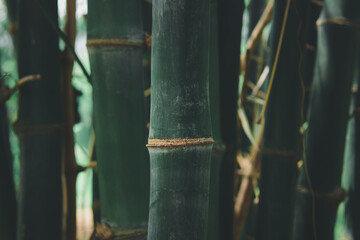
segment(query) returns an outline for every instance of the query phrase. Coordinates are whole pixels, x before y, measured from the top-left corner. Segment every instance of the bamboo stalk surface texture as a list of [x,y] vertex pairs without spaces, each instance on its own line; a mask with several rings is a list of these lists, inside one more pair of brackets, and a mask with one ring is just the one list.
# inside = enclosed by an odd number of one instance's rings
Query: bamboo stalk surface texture
[[209,25],[210,1],[206,0],[159,0],[153,2],[152,69],[151,120],[148,147],[150,154],[151,176],[149,226],[148,240],[206,240],[206,229],[208,217],[210,160],[213,141],[211,137],[211,126],[209,106],[208,80],[209,72]]
[[111,0],[100,1],[96,0],[90,0],[88,7],[88,47],[92,72],[94,103],[94,114],[97,158],[100,196],[101,218],[102,223],[107,224],[114,229],[114,237],[128,237],[128,239],[146,239],[149,201],[149,157],[145,146],[147,133],[145,120],[143,76],[143,68],[142,64],[144,45],[144,38],[141,5],[141,0],[127,0],[123,1]]

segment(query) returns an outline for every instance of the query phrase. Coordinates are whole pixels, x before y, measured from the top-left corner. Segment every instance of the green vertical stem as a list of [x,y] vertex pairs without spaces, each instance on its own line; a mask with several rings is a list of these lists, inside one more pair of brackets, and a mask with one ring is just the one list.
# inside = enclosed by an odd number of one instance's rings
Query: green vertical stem
[[[310,0],[292,0],[289,6],[287,20],[284,20],[288,0],[275,0],[274,7],[274,13],[270,59],[270,66],[274,66],[275,56],[280,46],[280,53],[266,111],[261,166],[261,175],[259,184],[260,188],[260,201],[259,203],[257,239],[262,240],[287,240],[291,239],[295,204],[296,182],[298,174],[297,165],[300,155],[299,151],[301,140],[300,130],[301,122],[300,115],[302,70],[301,72],[302,56],[305,50],[305,43],[304,32],[306,32],[306,20],[309,12]],[[282,27],[286,23],[284,33],[282,36]],[[277,45],[282,37],[282,46]]]
[[220,165],[223,155],[225,149],[221,137],[220,109],[219,70],[218,38],[218,17],[217,0],[212,0],[210,7],[210,35],[209,68],[209,83],[210,105],[210,109],[212,128],[214,142],[211,158],[210,178],[209,209],[208,236],[207,240],[220,240],[219,229],[220,224],[219,219],[219,192],[220,170]]
[[338,205],[345,197],[345,193],[341,187],[341,178],[345,140],[352,84],[357,65],[359,34],[358,29],[360,2],[355,0],[325,0],[322,12],[318,21],[318,34],[317,55],[311,92],[308,128],[306,132],[306,152],[303,170],[299,180],[297,203],[298,208],[295,219],[294,240],[306,239],[329,240],[333,239],[334,226]]
[[[20,89],[18,119],[14,127],[19,137],[21,153],[20,162],[20,200],[18,230],[18,239],[61,239],[62,221],[62,198],[61,175],[62,118],[61,84],[60,77],[60,61],[59,40],[40,8],[37,1],[21,0],[19,7],[18,53],[19,78],[32,74],[38,74],[42,75],[42,80],[28,83]],[[49,16],[57,23],[57,0],[48,0],[42,4],[46,7]]]
[[145,119],[143,72],[142,59],[143,61],[144,38],[142,18],[141,0],[108,0],[102,1],[90,0],[88,4],[88,47],[92,73],[94,104],[94,115],[97,159],[100,195],[101,221],[113,229],[113,237],[133,239],[145,239],[147,230],[149,195],[149,165],[148,154],[145,146],[147,133]]
[[[306,40],[305,51],[303,59],[304,74],[303,78],[305,91],[304,99],[303,112],[303,117],[306,121],[310,97],[311,87],[314,73],[315,59],[316,55],[317,39],[317,31],[316,22],[319,17],[322,6],[317,5],[312,2],[310,9],[310,19],[308,24],[308,28]],[[317,2],[322,2],[321,0]]]
[[[9,130],[7,110],[5,103],[0,103],[0,162],[1,166],[0,171],[0,239],[16,239],[16,228],[17,212],[15,190],[14,184],[13,167],[13,157],[11,152],[11,148],[9,140]],[[0,90],[3,86],[3,79],[0,80]],[[1,70],[0,72],[0,78],[1,78]],[[0,65],[1,67],[1,60]]]
[[204,0],[195,1],[191,0],[159,0],[153,2],[152,72],[151,117],[148,147],[150,155],[151,175],[149,225],[148,240],[166,240],[170,239],[185,240],[206,240],[208,212],[210,169],[210,160],[213,142],[211,135],[211,123],[210,119],[208,83],[209,73],[209,25],[210,1]]
[[242,16],[245,3],[241,0],[223,0],[218,2],[218,25],[219,47],[219,65],[220,87],[221,131],[222,139],[226,147],[225,153],[221,162],[220,173],[220,188],[219,193],[220,197],[219,204],[219,208],[220,214],[219,218],[220,224],[220,236],[224,239],[233,239],[233,224],[234,202],[234,170],[237,148],[237,111],[238,91],[240,68],[239,70],[240,60],[240,45],[242,22]]

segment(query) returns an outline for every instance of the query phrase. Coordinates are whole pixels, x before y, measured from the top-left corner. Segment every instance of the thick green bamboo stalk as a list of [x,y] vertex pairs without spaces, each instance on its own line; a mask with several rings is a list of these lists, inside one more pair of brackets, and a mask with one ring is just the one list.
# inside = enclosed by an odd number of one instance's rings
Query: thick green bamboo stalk
[[207,238],[209,240],[220,240],[219,229],[220,224],[219,219],[219,193],[220,171],[220,165],[225,149],[221,137],[220,109],[219,70],[218,38],[218,15],[217,0],[212,0],[210,3],[210,36],[209,69],[209,83],[210,105],[211,122],[214,142],[211,158],[209,199],[209,216]]
[[[18,239],[61,239],[62,219],[61,157],[62,135],[62,111],[60,69],[60,56],[58,35],[54,31],[41,10],[37,1],[21,0],[19,7],[18,53],[19,78],[32,74],[41,74],[42,80],[28,83],[20,89],[18,119],[14,127],[19,137],[21,153],[20,162],[21,166],[19,219],[18,224]],[[53,20],[57,23],[57,0],[47,0],[42,3]]]
[[180,0],[176,1],[168,0],[153,1],[152,75],[151,115],[149,141],[147,145],[150,153],[151,165],[150,207],[148,240],[206,240],[208,213],[210,165],[210,157],[212,149],[211,126],[209,106],[208,80],[209,72],[209,23],[210,1],[204,0]]
[[[301,67],[302,61],[301,57],[305,50],[305,43],[304,32],[306,32],[306,19],[309,12],[310,0],[292,1],[289,6],[289,1],[285,0],[275,0],[274,7],[274,13],[270,59],[271,72],[274,71],[275,62],[280,47],[277,64],[266,111],[263,144],[260,183],[260,195],[257,237],[260,240],[287,240],[291,239],[295,203],[296,181],[298,175],[297,162],[300,157],[299,149],[300,149],[301,136],[299,131],[301,124],[300,112],[301,100],[301,86],[302,76]],[[282,38],[282,45],[279,44]]]
[[294,240],[306,239],[329,240],[334,239],[333,230],[338,205],[345,197],[345,192],[340,186],[345,139],[352,83],[357,65],[358,45],[358,27],[360,2],[355,0],[326,0],[318,23],[318,33],[317,56],[311,94],[309,123],[306,135],[306,155],[304,168],[300,177],[299,193],[297,199],[298,206],[295,222]]
[[142,58],[143,59],[144,39],[141,4],[141,0],[127,0],[123,1],[111,0],[102,1],[90,0],[88,7],[88,47],[92,72],[94,103],[94,114],[97,158],[100,194],[101,218],[103,223],[114,229],[114,235],[118,237],[129,237],[129,239],[146,239],[149,201],[149,169],[148,154],[145,146],[147,133],[145,120],[143,74]]
[[[9,131],[8,118],[7,111],[5,103],[1,104],[0,102],[0,165],[1,163],[0,172],[0,239],[16,239],[16,227],[17,211],[16,202],[12,163],[13,165],[13,157],[11,152],[11,148],[9,140]],[[0,90],[3,86],[3,79],[1,79],[1,70],[0,73]],[[0,60],[0,67],[1,65],[1,58]]]
[[224,239],[233,239],[234,192],[234,170],[237,148],[237,113],[238,91],[239,77],[240,71],[239,67],[240,63],[240,45],[242,21],[242,15],[245,3],[241,0],[222,0],[218,2],[219,60],[220,92],[221,133],[223,141],[226,147],[225,153],[220,168],[220,196],[219,205],[220,214],[219,218],[220,224],[220,236]]

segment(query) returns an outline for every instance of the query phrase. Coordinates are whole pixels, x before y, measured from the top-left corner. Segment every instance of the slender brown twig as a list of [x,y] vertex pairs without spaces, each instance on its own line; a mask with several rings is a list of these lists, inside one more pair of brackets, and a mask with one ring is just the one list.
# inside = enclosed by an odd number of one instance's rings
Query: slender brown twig
[[37,80],[39,80],[41,79],[41,75],[37,74],[35,75],[30,75],[22,78],[18,80],[15,86],[11,88],[6,87],[2,87],[0,90],[0,104],[2,104],[6,102],[20,87],[26,83]]

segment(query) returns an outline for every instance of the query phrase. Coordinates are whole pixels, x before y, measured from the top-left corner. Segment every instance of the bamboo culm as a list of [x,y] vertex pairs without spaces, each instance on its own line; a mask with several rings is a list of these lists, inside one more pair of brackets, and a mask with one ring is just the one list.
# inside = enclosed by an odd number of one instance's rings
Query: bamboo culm
[[[41,74],[42,80],[28,83],[21,87],[19,94],[19,103],[18,118],[14,128],[19,137],[20,147],[20,183],[18,233],[18,239],[37,239],[41,240],[49,239],[60,240],[62,233],[62,195],[61,172],[62,129],[63,123],[61,92],[59,38],[41,10],[38,1],[21,0],[19,4],[19,28],[17,33],[18,41],[18,69],[20,78],[32,74]],[[58,13],[57,0],[49,0],[42,3],[48,14],[57,25]]]
[[211,124],[210,120],[208,82],[209,72],[209,23],[210,2],[206,0],[195,1],[191,0],[161,0],[153,2],[152,67],[150,131],[148,145],[150,156],[151,173],[149,227],[148,240],[166,240],[170,239],[185,240],[206,240],[208,216],[210,161],[213,141],[211,137]]
[[[127,237],[133,239],[146,239],[149,201],[149,157],[145,146],[147,134],[145,119],[144,88],[143,81],[143,65],[144,37],[141,8],[142,4],[140,0],[127,0],[123,1],[111,0],[102,1],[90,0],[88,7],[88,48],[92,73],[94,104],[94,117],[96,142],[97,168],[100,194],[101,222],[112,229],[113,237]],[[102,234],[96,231],[96,235]]]

